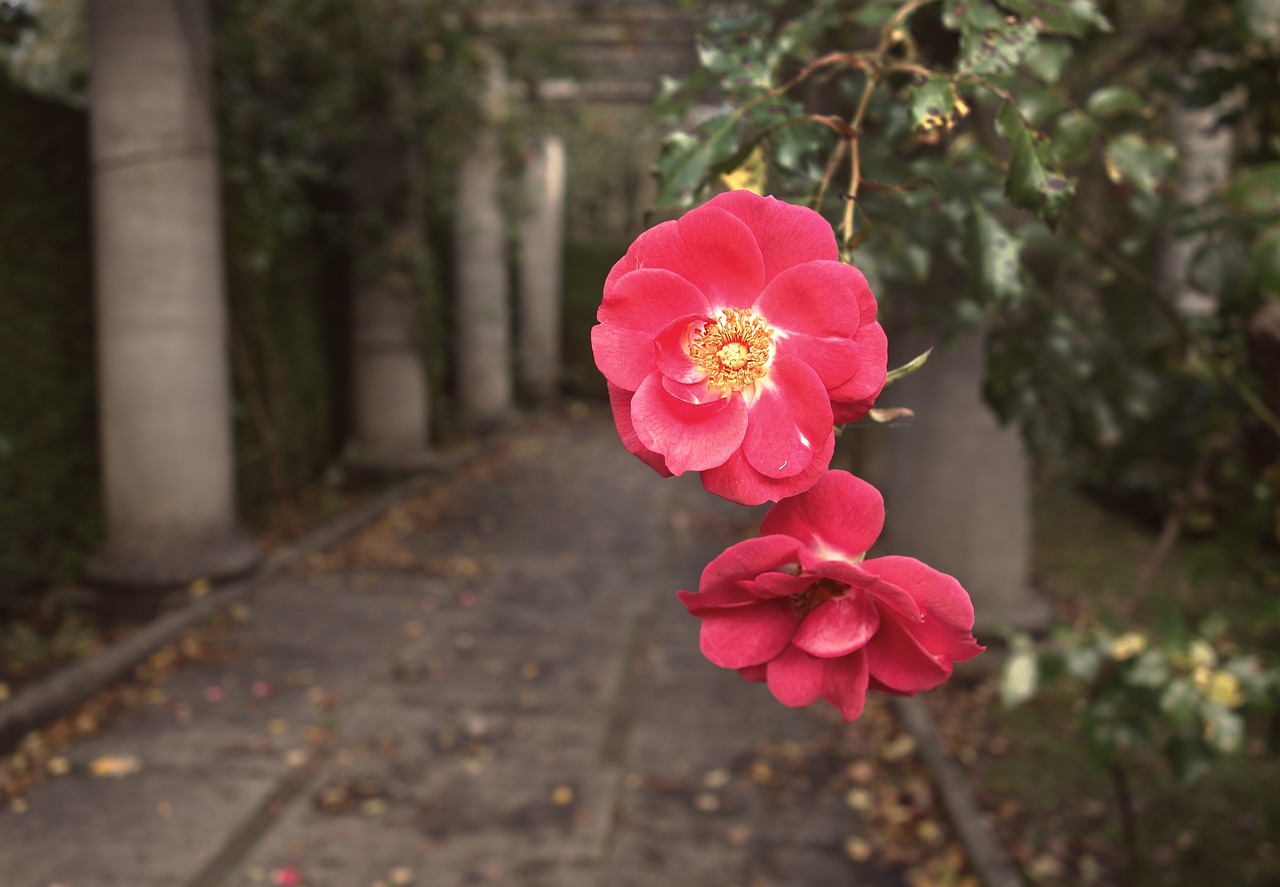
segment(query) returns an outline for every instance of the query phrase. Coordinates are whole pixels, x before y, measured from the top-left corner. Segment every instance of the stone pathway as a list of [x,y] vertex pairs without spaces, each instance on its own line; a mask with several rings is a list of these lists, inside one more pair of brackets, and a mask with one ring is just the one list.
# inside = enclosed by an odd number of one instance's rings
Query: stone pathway
[[727,504],[703,492],[695,478],[661,479],[623,450],[605,413],[598,411],[538,419],[485,457],[397,506],[364,532],[263,584],[228,628],[214,629],[225,656],[176,669],[143,705],[66,751],[70,771],[31,790],[22,812],[0,811],[0,883],[5,887],[206,887],[259,884],[574,887],[770,887],[906,884],[902,869],[850,853],[850,838],[870,831],[849,799],[851,771],[875,772],[878,758],[858,763],[847,744],[850,731],[829,709],[785,710],[766,691],[704,661],[697,649],[697,624],[674,597],[676,587],[695,587],[702,566],[725,546],[754,532],[761,511]]

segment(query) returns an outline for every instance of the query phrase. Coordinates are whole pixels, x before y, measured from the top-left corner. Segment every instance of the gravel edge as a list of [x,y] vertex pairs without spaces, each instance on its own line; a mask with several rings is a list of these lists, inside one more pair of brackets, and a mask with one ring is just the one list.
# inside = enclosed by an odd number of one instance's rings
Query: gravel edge
[[896,714],[916,743],[919,754],[941,796],[950,820],[954,825],[975,872],[985,887],[1023,887],[1024,881],[982,812],[967,778],[946,750],[925,702],[917,697],[893,697],[892,701]]

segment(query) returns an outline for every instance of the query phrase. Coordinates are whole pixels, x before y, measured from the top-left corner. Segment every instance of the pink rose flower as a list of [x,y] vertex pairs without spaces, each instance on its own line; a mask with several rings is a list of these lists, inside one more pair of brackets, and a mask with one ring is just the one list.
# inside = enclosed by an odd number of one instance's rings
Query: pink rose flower
[[840,261],[832,227],[817,212],[745,191],[723,193],[679,219],[660,224],[640,235],[609,273],[591,339],[596,363],[606,378],[617,428],[626,448],[664,476],[698,470],[708,491],[746,505],[789,497],[812,486],[828,468],[834,447],[833,426],[863,417],[884,385],[887,361],[886,335],[876,321],[877,305],[862,273]]
[[974,613],[970,599],[957,580],[910,557],[889,556],[863,560],[884,525],[882,495],[868,483],[844,471],[830,471],[809,490],[772,507],[761,522],[761,536],[731,546],[704,568],[698,592],[678,592],[690,613],[701,618],[701,650],[714,664],[738,670],[746,680],[765,682],[775,697],[786,706],[805,706],[821,698],[835,706],[849,722],[861,714],[868,689],[906,696],[938,686],[951,675],[953,663],[970,659],[984,649],[972,636]]

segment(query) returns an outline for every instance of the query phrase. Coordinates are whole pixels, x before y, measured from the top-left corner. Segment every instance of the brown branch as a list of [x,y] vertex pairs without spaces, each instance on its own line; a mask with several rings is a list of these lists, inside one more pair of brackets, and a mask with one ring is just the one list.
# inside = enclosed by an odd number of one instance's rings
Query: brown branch
[[833,178],[845,151],[848,147],[848,141],[842,139],[833,150],[825,168],[814,201],[813,208],[819,211],[828,186]]
[[1130,620],[1149,592],[1158,572],[1175,548],[1185,528],[1187,516],[1193,507],[1208,496],[1210,474],[1217,462],[1231,447],[1232,437],[1223,435],[1213,439],[1197,463],[1191,479],[1185,490],[1174,495],[1174,506],[1165,519],[1158,537],[1149,554],[1142,564],[1130,595],[1120,608],[1120,616],[1126,621]]
[[850,159],[850,182],[845,195],[846,201],[841,229],[846,249],[855,242],[855,211],[861,179],[860,150],[860,137],[862,125],[875,89],[881,81],[879,70],[868,70],[865,84],[855,112],[849,123],[852,135],[848,140]]

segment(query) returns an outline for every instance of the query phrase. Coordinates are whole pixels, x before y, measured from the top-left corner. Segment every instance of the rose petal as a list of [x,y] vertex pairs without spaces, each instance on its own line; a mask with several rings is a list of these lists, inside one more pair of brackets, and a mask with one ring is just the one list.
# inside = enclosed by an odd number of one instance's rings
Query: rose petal
[[771,197],[761,197],[749,191],[739,190],[720,194],[708,203],[732,213],[744,221],[757,239],[764,261],[766,283],[787,267],[817,260],[833,260],[838,258],[838,251],[832,226],[818,213],[806,207],[790,204]]
[[969,595],[954,577],[936,570],[913,558],[896,556],[888,556],[865,561],[861,566],[867,573],[877,576],[885,583],[900,588],[910,596],[925,614],[919,622],[904,622],[902,626],[921,646],[934,656],[941,656],[952,662],[966,661],[986,649],[973,638],[974,611]]
[[767,683],[772,694],[783,704],[790,707],[797,707],[809,705],[818,699],[823,689],[825,668],[824,661],[815,658],[793,646],[789,646],[778,656],[767,663]]
[[826,390],[816,373],[802,361],[778,355],[749,406],[748,424],[742,446],[747,462],[760,473],[773,478],[793,477],[804,471],[813,460],[815,451],[832,431],[832,415]]
[[631,402],[634,395],[632,391],[622,389],[612,383],[607,383],[610,405],[618,432],[624,447],[664,477],[672,476],[661,455],[650,450],[641,443],[632,424],[631,415]]
[[951,663],[927,650],[906,630],[905,621],[891,615],[890,611],[884,611],[880,628],[865,648],[869,670],[876,680],[900,693],[909,694],[934,688],[944,682],[952,673]]
[[768,501],[782,500],[795,495],[811,487],[827,470],[834,452],[835,440],[834,434],[828,431],[824,445],[816,453],[806,471],[788,478],[773,478],[756,471],[747,461],[740,450],[736,452],[722,465],[717,468],[703,471],[701,476],[704,487],[711,493],[744,505],[758,505]]
[[708,563],[700,576],[699,591],[706,591],[742,580],[754,580],[762,573],[771,572],[796,561],[798,546],[795,540],[782,536],[765,535],[744,540],[730,546]]
[[854,266],[850,266],[860,280],[851,282],[851,286],[859,304],[861,325],[866,325],[876,322],[878,315],[878,305],[873,293],[862,272]]
[[827,389],[833,389],[844,385],[857,373],[861,371],[864,356],[854,338],[826,338],[797,333],[776,334],[775,339],[776,354],[780,357],[798,359],[813,369]]
[[830,391],[834,420],[838,424],[855,421],[865,415],[883,389],[887,375],[887,341],[883,328],[877,323],[861,326],[854,340],[858,350],[858,361],[851,376]]
[[869,685],[869,674],[866,655],[862,649],[850,655],[827,661],[823,690],[823,698],[839,709],[845,720],[850,722],[858,718],[864,709],[866,693]]
[[597,318],[600,323],[649,333],[651,338],[668,325],[673,318],[690,315],[708,318],[713,314],[712,306],[704,293],[680,274],[668,269],[646,267],[621,277],[610,289],[597,312]]
[[629,275],[644,269],[664,269],[674,272],[698,288],[714,307],[750,307],[765,286],[764,260],[754,234],[740,218],[709,203],[692,210],[679,219],[660,224],[641,234],[607,276],[603,290],[608,299]]
[[865,286],[865,280],[855,268],[837,261],[817,261],[791,267],[778,274],[763,291],[752,309],[764,317],[775,330],[786,333],[799,333],[820,337],[852,338],[860,326],[860,310],[855,285]]
[[706,371],[696,364],[689,355],[688,346],[691,327],[697,324],[701,328],[702,317],[686,315],[675,319],[656,335],[654,342],[656,353],[656,368],[667,378],[680,383],[696,383],[706,378]]
[[807,570],[810,564],[830,560],[857,561],[874,543],[883,528],[884,508],[882,496],[872,485],[846,471],[834,470],[827,473],[804,493],[778,503],[767,512],[761,524],[761,533],[791,536],[803,543],[802,564]]
[[881,621],[879,611],[873,599],[867,594],[855,591],[840,597],[834,597],[825,601],[804,617],[792,640],[795,646],[819,658],[834,658],[849,654],[867,644],[876,631]]
[[812,576],[778,572],[761,573],[756,579],[755,586],[756,593],[763,597],[768,596],[774,597],[791,596],[801,593],[813,585],[814,580]]
[[693,592],[682,590],[677,591],[677,596],[691,615],[701,616],[710,611],[732,609],[755,604],[769,597],[757,595],[755,584],[748,581],[739,581],[703,591]]
[[915,600],[907,591],[863,569],[865,562],[855,563],[840,560],[811,563],[805,566],[805,574],[835,580],[867,593],[880,605],[890,607],[907,620],[919,622],[924,618],[924,614]]
[[688,405],[714,405],[727,400],[726,396],[718,389],[711,387],[703,380],[688,383],[675,380],[664,376],[661,381],[662,388],[671,396]]
[[747,427],[747,408],[740,396],[725,398],[706,404],[692,404],[674,397],[664,388],[659,374],[655,373],[645,379],[634,395],[631,405],[631,419],[640,443],[649,450],[662,454],[667,469],[678,475],[690,470],[702,470],[722,465],[740,446]]
[[723,667],[738,668],[765,663],[777,656],[788,644],[797,622],[797,617],[787,600],[778,600],[730,610],[708,611],[702,618],[700,644],[703,654],[712,662]]
[[645,378],[656,371],[656,349],[651,336],[644,332],[611,325],[599,324],[591,328],[591,343],[596,366],[610,384],[632,392],[638,389]]

